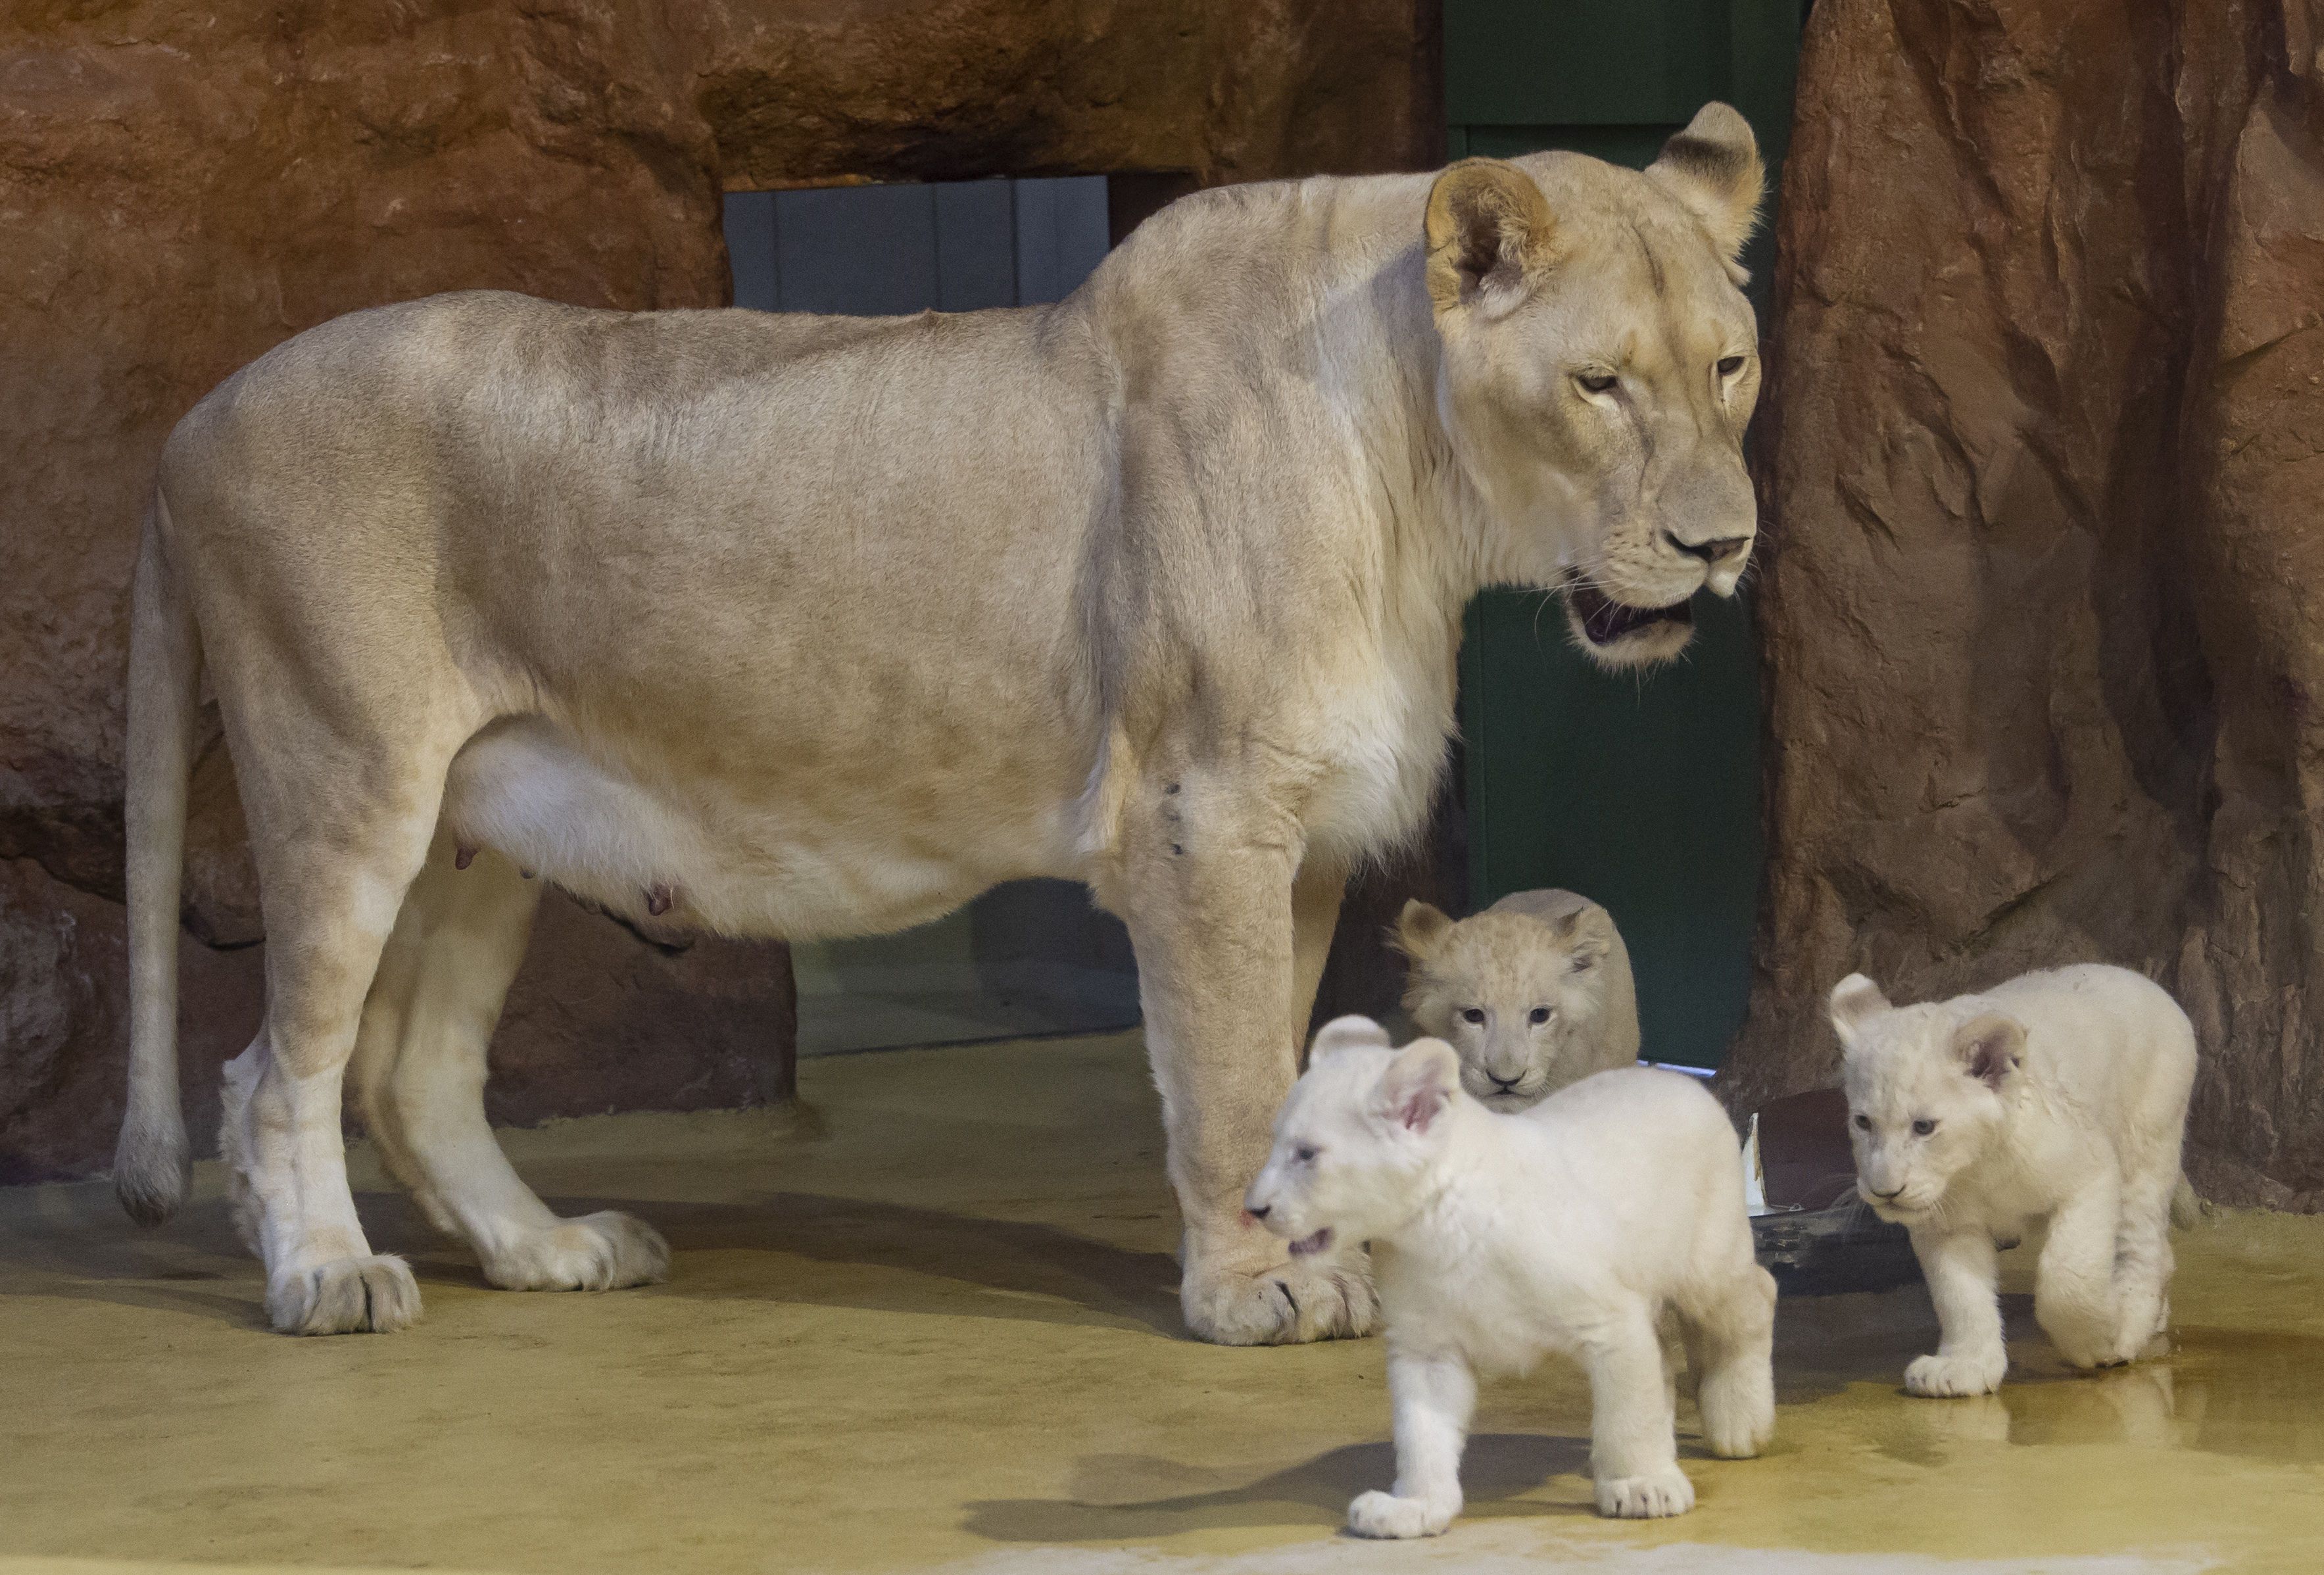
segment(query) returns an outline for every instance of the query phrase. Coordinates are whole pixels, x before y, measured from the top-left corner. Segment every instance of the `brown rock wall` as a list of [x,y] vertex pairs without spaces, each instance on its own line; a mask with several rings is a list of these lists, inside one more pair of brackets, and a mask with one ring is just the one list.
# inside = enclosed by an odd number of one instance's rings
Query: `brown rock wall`
[[2191,1130],[2197,1181],[2222,1196],[2324,1207],[2324,1064],[2308,1001],[2317,962],[2319,683],[2324,683],[2324,101],[2319,98],[2318,7],[2216,0],[1893,0],[1819,5],[1810,21],[1784,189],[1763,474],[1771,864],[1753,1009],[1728,1073],[1738,1103],[1829,1079],[1837,1061],[1821,1000],[1839,976],[1863,967],[1904,999],[1975,988],[2031,967],[2095,958],[2144,968],[2179,990],[2207,1053]]
[[[1086,0],[717,0],[702,6],[552,0],[514,8],[431,0],[390,6],[28,0],[0,12],[0,1174],[48,1174],[103,1164],[120,1093],[120,757],[126,588],[138,517],[159,446],[173,422],[220,378],[285,337],[347,309],[449,290],[492,286],[619,309],[717,305],[730,290],[718,218],[722,188],[1044,171],[1178,170],[1213,180],[1429,163],[1442,143],[1433,78],[1415,44],[1434,12],[1416,0],[1193,0],[1164,5]],[[731,1103],[772,1092],[764,1060],[788,1035],[788,981],[780,950],[706,943],[671,956],[552,902],[500,1037],[495,1114],[511,1119],[625,1104]],[[261,935],[227,766],[214,755],[198,774],[188,867],[191,933],[223,945]],[[214,1063],[248,1036],[260,953],[188,944],[187,1080],[208,1101]]]

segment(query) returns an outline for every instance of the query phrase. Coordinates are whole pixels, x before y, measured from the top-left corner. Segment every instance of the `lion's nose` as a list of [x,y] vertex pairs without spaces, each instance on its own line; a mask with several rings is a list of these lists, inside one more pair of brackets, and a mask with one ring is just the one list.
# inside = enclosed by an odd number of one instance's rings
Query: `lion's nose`
[[1900,1184],[1897,1187],[1887,1191],[1881,1191],[1876,1187],[1870,1189],[1873,1193],[1874,1196],[1883,1201],[1892,1200],[1900,1195],[1904,1188]]
[[1747,536],[1738,536],[1690,543],[1666,530],[1665,538],[1669,544],[1679,552],[1700,558],[1708,565],[1715,566],[1748,548],[1752,538]]
[[1513,1092],[1525,1073],[1506,1078],[1488,1071],[1486,1074],[1501,1092]]

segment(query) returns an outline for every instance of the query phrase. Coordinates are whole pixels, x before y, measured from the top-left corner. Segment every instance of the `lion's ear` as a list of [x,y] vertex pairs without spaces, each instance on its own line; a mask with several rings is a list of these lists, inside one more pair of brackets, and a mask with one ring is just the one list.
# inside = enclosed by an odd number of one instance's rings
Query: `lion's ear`
[[1765,171],[1753,131],[1742,115],[1729,105],[1714,101],[1704,106],[1685,128],[1672,136],[1646,172],[1702,223],[1723,259],[1738,272],[1743,247],[1756,228],[1764,195]]
[[1592,907],[1573,909],[1551,923],[1559,942],[1566,947],[1570,972],[1583,972],[1601,962],[1610,950],[1612,936],[1610,918],[1602,909]]
[[1844,1046],[1852,1045],[1862,1025],[1872,1016],[1892,1009],[1889,1002],[1875,981],[1861,973],[1852,973],[1833,988],[1829,1001],[1830,1018]]
[[2024,1026],[2015,1019],[1997,1013],[1986,1013],[1960,1026],[1954,1032],[1953,1049],[1967,1073],[1997,1091],[2023,1063],[2026,1036]]
[[1457,1054],[1444,1040],[1424,1037],[1405,1047],[1383,1072],[1375,1097],[1374,1115],[1386,1124],[1401,1127],[1415,1133],[1425,1133],[1458,1090],[1460,1064]]
[[1471,158],[1452,165],[1438,176],[1430,192],[1425,216],[1428,290],[1438,313],[1447,312],[1486,298],[1517,290],[1529,270],[1548,264],[1554,224],[1545,198],[1536,182],[1516,165],[1499,159]]
[[1406,903],[1393,932],[1393,943],[1411,962],[1425,962],[1440,948],[1454,923],[1445,913],[1427,902],[1414,898]]
[[1311,1065],[1325,1056],[1344,1049],[1359,1047],[1390,1048],[1392,1042],[1387,1030],[1375,1021],[1360,1015],[1347,1015],[1332,1020],[1318,1031],[1310,1048],[1309,1062]]

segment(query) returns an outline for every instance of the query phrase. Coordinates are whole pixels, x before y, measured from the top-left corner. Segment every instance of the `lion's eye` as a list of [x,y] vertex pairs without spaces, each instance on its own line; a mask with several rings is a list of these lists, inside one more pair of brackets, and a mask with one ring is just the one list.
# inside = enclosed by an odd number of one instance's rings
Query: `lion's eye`
[[1295,1148],[1293,1157],[1296,1163],[1305,1164],[1313,1163],[1320,1151],[1314,1146],[1302,1145]]
[[1937,1127],[1936,1120],[1930,1119],[1920,1119],[1913,1122],[1913,1131],[1916,1136],[1926,1137],[1932,1134]]
[[1586,392],[1594,395],[1607,393],[1615,389],[1619,380],[1614,373],[1592,372],[1575,374],[1575,382]]
[[1745,358],[1741,355],[1725,356],[1716,364],[1716,369],[1720,377],[1730,377],[1738,373],[1744,367]]
[[1545,1006],[1538,1006],[1531,1009],[1528,1019],[1533,1025],[1539,1026],[1548,1022],[1552,1015],[1552,1009]]
[[1486,1013],[1481,1009],[1474,1007],[1462,1009],[1460,1015],[1464,1021],[1473,1025],[1481,1025],[1485,1020]]
[[1853,1119],[1853,1124],[1859,1130],[1868,1131],[1872,1128],[1868,1116],[1858,1113]]

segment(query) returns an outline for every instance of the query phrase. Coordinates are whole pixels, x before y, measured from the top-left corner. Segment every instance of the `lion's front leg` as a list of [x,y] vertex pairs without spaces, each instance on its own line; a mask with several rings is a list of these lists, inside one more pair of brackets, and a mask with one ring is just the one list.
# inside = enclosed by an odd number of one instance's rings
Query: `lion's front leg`
[[[1164,1105],[1169,1174],[1184,1215],[1182,1304],[1190,1327],[1201,1338],[1228,1344],[1278,1343],[1368,1333],[1376,1310],[1358,1243],[1296,1259],[1242,1210],[1241,1197],[1267,1156],[1273,1118],[1296,1075],[1297,1046],[1309,1002],[1293,998],[1314,984],[1295,966],[1294,895],[1298,830],[1289,816],[1267,806],[1262,795],[1229,780],[1189,772],[1140,785],[1127,815],[1123,863],[1148,1048]],[[1315,917],[1337,908],[1311,890],[1301,907]]]

